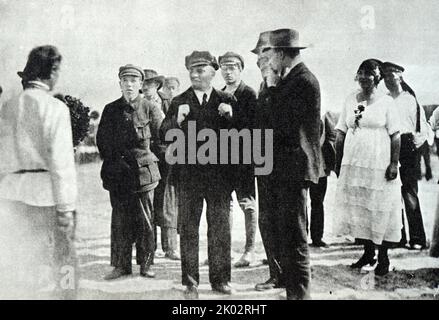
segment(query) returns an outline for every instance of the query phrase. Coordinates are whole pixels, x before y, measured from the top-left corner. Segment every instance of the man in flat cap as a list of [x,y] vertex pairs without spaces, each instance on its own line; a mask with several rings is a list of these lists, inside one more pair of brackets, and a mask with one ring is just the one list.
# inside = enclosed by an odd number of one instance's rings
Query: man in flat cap
[[[244,252],[240,259],[235,263],[235,267],[248,267],[253,259],[257,226],[257,215],[255,195],[255,185],[254,168],[252,164],[243,165],[243,150],[241,149],[240,163],[238,166],[234,181],[234,189],[240,206],[245,216],[245,226],[246,240]],[[256,92],[241,80],[241,73],[244,68],[244,60],[241,55],[233,52],[227,52],[219,57],[218,61],[220,65],[221,73],[225,81],[226,85],[222,90],[234,95],[239,106],[242,128],[253,129],[255,120],[256,96]]]
[[[180,260],[177,250],[178,241],[177,238],[177,213],[173,199],[166,198],[170,203],[165,203],[164,197],[167,179],[169,172],[169,166],[165,160],[166,145],[157,140],[151,140],[151,149],[159,159],[158,163],[160,174],[162,178],[154,192],[154,224],[156,246],[157,246],[157,226],[161,227],[161,241],[162,249],[165,254],[165,258],[173,260]],[[145,78],[143,82],[142,91],[145,99],[149,102],[153,104],[163,112],[163,117],[168,112],[170,104],[170,98],[165,94],[159,91],[163,86],[165,82],[165,77],[158,74],[155,70],[149,69],[144,69]]]
[[160,109],[155,105],[142,98],[139,94],[144,78],[144,73],[142,69],[133,65],[124,65],[119,70],[120,85],[122,92],[122,97],[105,106],[97,134],[97,145],[103,161],[101,172],[104,188],[109,191],[112,208],[111,237],[111,264],[115,268],[105,279],[110,280],[132,273],[132,245],[136,243],[136,252],[137,262],[140,266],[140,275],[147,277],[156,276],[150,269],[155,248],[153,224],[153,202],[154,190],[160,181],[160,175],[157,163],[158,159],[150,149],[151,139],[158,139],[158,132],[164,116]]
[[[232,290],[229,284],[231,277],[231,238],[229,212],[232,188],[231,180],[234,172],[229,166],[211,163],[201,164],[197,158],[194,163],[188,163],[188,159],[197,156],[190,153],[193,145],[201,145],[187,134],[196,127],[197,134],[202,129],[210,129],[215,131],[219,138],[219,129],[226,129],[235,127],[235,115],[238,111],[235,98],[230,94],[214,89],[211,84],[218,66],[216,58],[206,51],[195,51],[186,57],[185,64],[188,70],[192,86],[187,90],[172,100],[170,109],[166,116],[161,128],[162,141],[169,129],[179,128],[186,138],[185,164],[175,164],[178,180],[178,189],[180,241],[182,268],[182,284],[187,287],[185,293],[190,298],[198,297],[199,273],[199,225],[203,207],[203,199],[207,202],[208,245],[209,279],[213,290],[225,294],[231,294]],[[220,150],[218,138],[217,150]]]
[[[384,62],[382,66],[385,84],[397,106],[399,114],[394,116],[399,116],[401,126],[400,130],[401,136],[400,165],[400,172],[402,185],[401,189],[405,207],[405,211],[409,228],[409,242],[410,248],[419,250],[427,248],[427,244],[423,221],[418,194],[418,185],[416,169],[418,167],[419,155],[419,149],[427,141],[429,126],[426,120],[424,109],[420,107],[414,92],[403,79],[402,74],[405,71],[403,67],[391,62]],[[403,224],[402,235],[400,245],[403,246],[407,245],[406,233],[403,220]]]
[[269,280],[256,286],[256,290],[265,290],[277,287],[286,287],[287,299],[307,299],[310,295],[310,269],[306,227],[306,213],[307,193],[310,183],[317,183],[323,172],[320,161],[321,154],[320,141],[320,91],[318,81],[301,60],[300,50],[307,48],[300,44],[298,32],[292,29],[281,29],[261,33],[256,48],[251,51],[258,55],[257,62],[263,76],[264,84],[259,96],[256,114],[256,127],[262,129],[273,129],[273,169],[272,174],[258,177],[259,203],[259,225],[268,260],[270,272]]

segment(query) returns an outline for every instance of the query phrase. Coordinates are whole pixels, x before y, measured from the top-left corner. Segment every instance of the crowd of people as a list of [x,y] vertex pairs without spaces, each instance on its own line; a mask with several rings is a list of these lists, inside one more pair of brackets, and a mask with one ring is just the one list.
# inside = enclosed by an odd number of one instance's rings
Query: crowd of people
[[[108,190],[111,204],[111,264],[114,268],[104,279],[111,280],[132,274],[132,251],[135,244],[136,260],[142,276],[154,279],[156,275],[152,267],[158,246],[157,233],[160,226],[161,245],[165,259],[181,260],[182,281],[187,298],[198,298],[199,275],[199,226],[205,200],[207,221],[209,281],[213,291],[228,295],[235,293],[231,285],[232,197],[233,191],[245,216],[245,248],[235,267],[247,268],[254,260],[255,238],[259,226],[269,271],[268,280],[254,285],[257,291],[285,288],[287,299],[309,299],[311,275],[308,230],[314,247],[328,247],[324,240],[324,201],[331,170],[338,176],[334,214],[335,235],[350,235],[364,247],[364,255],[350,267],[359,268],[375,266],[375,276],[383,276],[390,271],[388,248],[403,247],[418,250],[429,248],[418,197],[417,166],[420,148],[426,141],[430,130],[439,128],[439,111],[435,112],[428,123],[414,92],[403,79],[404,68],[392,62],[368,59],[361,63],[355,76],[360,88],[348,96],[340,115],[329,111],[321,115],[319,81],[303,62],[301,51],[307,48],[299,39],[299,33],[291,28],[262,32],[253,51],[263,79],[258,93],[241,80],[245,64],[241,54],[230,51],[217,58],[207,51],[194,51],[184,59],[191,86],[181,94],[179,78],[160,76],[155,70],[127,64],[119,68],[118,75],[122,96],[104,107],[99,124],[94,123],[91,137],[102,159],[101,177],[104,189]],[[6,102],[0,110],[0,203],[4,216],[19,217],[23,228],[16,228],[33,241],[35,262],[46,264],[48,235],[53,235],[55,252],[54,274],[67,264],[77,267],[73,240],[76,223],[75,206],[77,187],[69,112],[64,104],[50,94],[57,81],[62,58],[56,46],[42,46],[31,50],[25,69],[20,73],[24,90],[19,96]],[[272,150],[262,143],[263,152],[272,154],[273,164],[270,174],[255,176],[255,163],[244,163],[245,149],[240,145],[238,164],[191,163],[191,142],[199,145],[201,141],[190,141],[192,126],[195,121],[197,134],[209,128],[219,135],[221,130],[261,129],[273,135]],[[174,141],[167,141],[167,132],[178,129],[186,139],[184,163],[170,164],[167,160]],[[58,282],[57,289],[63,298],[75,296],[77,284],[67,290]],[[433,256],[438,256],[438,220],[430,249]],[[212,80],[219,69],[225,83],[222,89],[213,88]],[[387,94],[377,89],[382,79],[388,90]],[[311,212],[307,212],[308,194],[311,200]],[[259,204],[255,203],[257,182]]]

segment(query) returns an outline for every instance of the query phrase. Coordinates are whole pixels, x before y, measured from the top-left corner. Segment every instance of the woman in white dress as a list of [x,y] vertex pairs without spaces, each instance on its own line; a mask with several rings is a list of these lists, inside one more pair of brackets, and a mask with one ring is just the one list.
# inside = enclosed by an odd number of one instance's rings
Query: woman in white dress
[[336,194],[336,224],[336,234],[350,235],[357,238],[359,242],[364,244],[364,255],[350,268],[360,268],[368,264],[372,266],[376,263],[375,256],[375,246],[378,246],[378,264],[375,270],[375,275],[383,275],[389,272],[389,260],[387,251],[390,244],[399,242],[401,234],[401,184],[398,174],[398,166],[400,145],[399,122],[393,99],[376,89],[382,77],[380,67],[381,63],[375,59],[370,59],[363,62],[358,69],[356,78],[361,88],[347,98],[337,126],[337,140],[336,144],[338,163],[336,172],[339,177]]

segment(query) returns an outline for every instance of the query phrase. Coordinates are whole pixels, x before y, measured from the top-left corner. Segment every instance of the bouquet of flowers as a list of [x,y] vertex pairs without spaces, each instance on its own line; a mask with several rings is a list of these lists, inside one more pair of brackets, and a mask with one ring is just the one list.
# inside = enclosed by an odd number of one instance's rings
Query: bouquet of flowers
[[80,99],[75,98],[69,95],[64,96],[60,94],[54,96],[65,103],[69,109],[72,128],[73,146],[76,147],[87,135],[89,130],[90,122],[90,117],[89,113],[91,109],[82,103]]

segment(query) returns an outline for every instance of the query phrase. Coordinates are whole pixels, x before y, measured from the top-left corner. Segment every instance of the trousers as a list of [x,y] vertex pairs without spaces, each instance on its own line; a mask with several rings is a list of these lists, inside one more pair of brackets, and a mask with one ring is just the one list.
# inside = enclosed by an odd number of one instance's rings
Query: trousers
[[311,184],[309,189],[309,193],[311,201],[310,231],[312,241],[317,242],[322,240],[324,232],[324,201],[327,189],[327,177],[320,177],[318,184]]
[[217,284],[230,282],[231,278],[231,235],[230,206],[231,197],[229,192],[224,191],[219,188],[216,190],[191,184],[183,187],[179,193],[179,217],[182,284],[186,286],[193,285],[198,286],[199,282],[199,228],[203,207],[203,198],[206,202],[207,206],[206,214],[208,229],[207,237],[208,244],[209,278],[210,284]]
[[283,177],[262,176],[258,178],[259,202],[260,206],[259,211],[259,226],[263,243],[267,256],[269,267],[270,277],[275,278],[286,285],[287,299],[306,299],[310,298],[310,273],[309,250],[307,242],[306,221],[306,205],[308,186],[306,182],[302,181],[294,181],[288,180]]
[[[405,139],[403,139],[404,135],[401,136],[400,168],[400,175],[402,184],[401,191],[404,202],[409,230],[409,241],[410,245],[418,244],[422,246],[426,246],[426,238],[421,210],[418,195],[417,165],[418,157],[418,152],[412,148],[408,148],[405,144]],[[404,222],[403,218],[403,225],[401,241],[403,243],[407,242]]]
[[[0,297],[10,299],[42,299],[46,298],[68,300],[76,298],[78,289],[79,277],[78,262],[74,242],[74,229],[70,230],[57,226],[55,207],[38,207],[15,201],[0,200],[0,241],[2,249],[2,261],[0,265],[0,280],[2,284],[0,290]],[[55,290],[44,290],[51,287]]]
[[153,223],[153,204],[154,190],[144,192],[125,194],[122,195],[114,192],[110,192],[110,199],[112,207],[111,234],[111,265],[115,267],[131,270],[132,260],[132,248],[134,243],[136,248],[136,260],[137,264],[146,263],[148,259],[155,250],[155,237]]

